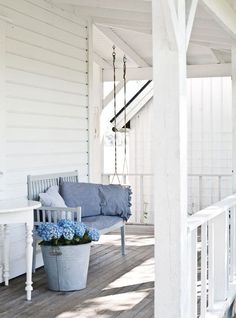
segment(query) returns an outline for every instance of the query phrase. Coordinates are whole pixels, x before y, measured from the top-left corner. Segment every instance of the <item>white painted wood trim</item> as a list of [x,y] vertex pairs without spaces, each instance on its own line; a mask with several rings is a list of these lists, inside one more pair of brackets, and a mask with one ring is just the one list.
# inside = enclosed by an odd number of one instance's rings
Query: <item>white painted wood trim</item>
[[5,87],[6,77],[5,70],[6,72],[6,55],[5,51],[6,43],[6,36],[7,20],[3,19],[0,19],[0,150],[1,148],[0,157],[0,173],[1,171],[0,180],[0,199],[4,198],[5,183],[6,161],[6,150],[5,152],[6,146],[6,101],[5,97],[6,93]]
[[202,1],[206,8],[225,30],[235,39],[236,39],[236,13],[230,5],[226,0],[202,0]]
[[236,191],[236,42],[233,42],[231,53],[232,65],[232,170],[233,176],[232,180],[233,188],[233,193],[235,193]]
[[92,162],[91,155],[93,151],[93,132],[94,130],[92,118],[93,114],[93,102],[94,98],[93,93],[93,65],[94,61],[93,56],[93,20],[89,18],[88,23],[88,89],[89,105],[88,114],[89,126],[88,124],[89,130],[89,135],[88,150],[89,148],[88,155],[88,161],[89,181],[90,181],[92,177]]
[[187,18],[186,35],[186,51],[187,51],[190,39],[193,26],[195,16],[197,8],[198,2],[198,0],[190,0],[191,2],[191,3],[188,14]]
[[96,0],[56,0],[56,3],[68,4],[78,6],[85,6],[93,8],[102,8],[106,9],[123,10],[128,10],[136,12],[145,12],[150,13],[151,11],[151,4],[152,3],[133,0],[125,1],[127,0],[119,0],[119,2],[115,0],[100,0],[99,2]]
[[[223,64],[218,64],[196,65],[187,65],[187,78],[191,78],[218,77],[231,76],[232,71],[230,62]],[[153,71],[152,67],[141,67],[139,68],[127,68],[127,80],[153,80]],[[112,81],[112,69],[104,69],[103,75],[104,81]],[[116,76],[118,81],[122,80],[123,73],[122,69],[117,69]]]
[[[112,88],[112,90],[103,100],[103,108],[104,108],[113,100],[114,96],[114,91]],[[122,81],[120,81],[116,86],[116,94],[117,94],[122,90],[124,85]],[[128,82],[127,83],[128,85]]]
[[112,30],[109,28],[101,26],[98,26],[99,30],[106,36],[118,47],[134,62],[139,66],[144,67],[149,66],[147,62],[134,50],[125,42]]
[[155,299],[155,317],[176,318],[186,318],[186,309],[188,305],[188,289],[186,275],[188,266],[187,255],[187,110],[186,71],[185,30],[185,1],[177,0],[178,14],[178,46],[166,33],[165,27],[167,23],[171,33],[174,33],[171,14],[168,10],[164,13],[162,0],[152,1],[153,11],[153,60],[154,92],[153,123],[153,129],[152,133],[153,139],[154,185],[154,194],[155,232],[156,237],[155,248],[156,261],[155,266],[156,282]]

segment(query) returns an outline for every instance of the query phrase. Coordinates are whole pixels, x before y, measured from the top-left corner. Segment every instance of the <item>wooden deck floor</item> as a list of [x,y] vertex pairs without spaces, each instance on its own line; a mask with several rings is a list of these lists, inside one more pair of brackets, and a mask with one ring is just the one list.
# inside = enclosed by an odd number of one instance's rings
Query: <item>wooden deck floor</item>
[[27,317],[38,318],[98,318],[154,318],[153,309],[154,277],[154,257],[153,259],[154,248],[153,227],[149,226],[137,226],[129,225],[127,228],[127,256],[121,256],[120,249],[120,239],[119,232],[115,232],[108,235],[103,236],[98,244],[92,247],[89,270],[87,288],[81,291],[64,293],[60,292],[54,292],[47,290],[46,279],[43,268],[39,269],[33,276],[34,285],[34,290],[32,296],[32,302],[25,301],[24,284],[25,276],[18,277],[10,281],[10,287],[0,286],[0,318],[29,318]]

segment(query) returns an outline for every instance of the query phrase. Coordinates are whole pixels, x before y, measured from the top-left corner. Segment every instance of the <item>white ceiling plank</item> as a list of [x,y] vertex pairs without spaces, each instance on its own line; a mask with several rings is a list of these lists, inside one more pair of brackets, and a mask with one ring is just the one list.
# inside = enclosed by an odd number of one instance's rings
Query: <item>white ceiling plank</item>
[[202,0],[202,2],[205,6],[205,7],[208,11],[219,23],[235,40],[236,38],[236,13],[234,10],[226,0]]
[[107,18],[118,19],[122,19],[130,21],[140,21],[147,22],[151,21],[151,13],[144,13],[132,11],[124,10],[107,9],[101,8],[96,8],[81,6],[76,6],[75,9],[76,14],[80,16],[97,17]]
[[104,69],[109,68],[113,67],[112,66],[109,62],[105,60],[99,55],[95,52],[94,51],[93,56],[94,60],[100,67]]
[[198,0],[191,0],[191,3],[188,12],[186,28],[186,50],[187,50],[189,43],[192,30],[193,26],[194,20],[196,13],[198,2]]
[[111,29],[106,27],[98,26],[98,27],[102,33],[106,36],[118,47],[134,62],[139,66],[145,67],[150,65],[147,62],[135,52],[132,48]]
[[151,21],[147,22],[126,20],[120,19],[105,18],[99,17],[93,17],[93,20],[96,25],[102,25],[108,27],[118,28],[123,29],[132,30],[146,34],[146,33],[151,34],[152,30]]
[[203,41],[199,39],[194,39],[196,40],[191,39],[190,43],[195,45],[199,45],[204,47],[208,47],[218,49],[228,49],[231,47],[228,45],[226,46],[225,44],[214,42],[209,41],[205,40]]
[[[218,77],[231,76],[231,63],[224,64],[215,64],[193,65],[187,65],[187,78],[213,77]],[[152,67],[146,67],[142,68],[127,68],[127,80],[152,80],[153,76],[153,72]],[[112,69],[106,69],[103,73],[103,77],[104,81],[113,81],[113,76]],[[123,71],[122,69],[117,69],[116,74],[116,78],[118,81],[122,81]]]
[[140,12],[143,13],[151,13],[151,3],[142,1],[132,0],[118,0],[120,1],[114,0],[55,0],[56,3],[73,5],[74,6],[82,6],[94,8],[110,9]]

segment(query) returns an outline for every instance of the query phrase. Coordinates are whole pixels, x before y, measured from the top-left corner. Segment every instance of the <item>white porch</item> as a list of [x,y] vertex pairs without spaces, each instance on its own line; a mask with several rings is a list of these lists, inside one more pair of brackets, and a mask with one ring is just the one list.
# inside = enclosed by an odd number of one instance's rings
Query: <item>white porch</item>
[[[127,54],[127,81],[154,81],[154,88],[149,92],[152,105],[149,115],[154,122],[152,128],[148,127],[142,146],[146,146],[145,140],[151,143],[145,149],[151,156],[144,155],[140,160],[148,162],[146,171],[130,170],[127,178],[135,177],[135,205],[133,222],[146,222],[145,215],[146,188],[153,186],[150,178],[154,178],[154,187],[149,222],[155,221],[155,249],[156,261],[155,318],[164,317],[171,318],[224,317],[235,298],[236,249],[236,199],[234,194],[236,190],[236,79],[236,13],[233,0],[157,0],[152,2],[144,0],[109,0],[0,0],[0,92],[0,200],[27,196],[26,175],[78,170],[80,181],[101,182],[103,173],[103,156],[99,118],[111,106],[113,91],[103,97],[103,86],[112,81],[112,45],[116,44],[117,56],[117,92],[123,90],[122,75],[122,55]],[[192,117],[188,117],[187,100],[187,78],[229,77],[220,85],[208,84],[226,93],[217,93],[214,100],[214,89],[202,103],[199,98],[200,107],[209,107],[209,118],[214,118],[206,150],[211,146],[211,160],[207,160],[207,169],[188,171],[188,162],[193,163],[198,151],[193,145],[194,138],[199,135],[198,145],[203,145],[208,121],[204,122],[203,113],[195,111],[198,106],[192,102]],[[24,266],[24,243],[22,227],[17,226],[12,227],[11,250],[11,278],[20,275]],[[219,147],[215,159],[215,146],[225,131],[229,137],[226,141],[229,148]],[[14,300],[8,293],[17,294],[17,284],[5,291],[2,300],[9,298],[8,308]],[[19,303],[21,298],[18,293],[18,312],[31,313],[37,306],[29,309]],[[91,318],[96,311],[93,304],[86,302],[82,306],[85,313],[91,309]],[[153,310],[148,310],[151,302],[149,297],[145,309],[143,317],[153,317]],[[187,127],[198,115],[190,139]],[[119,313],[120,317],[132,317],[136,315],[135,308],[127,314]],[[130,251],[138,254],[139,240],[135,233],[134,241],[137,246]],[[101,317],[117,317],[108,314],[101,303]],[[205,207],[208,203],[214,205],[191,216],[187,215]],[[37,294],[40,306],[45,305],[46,299]],[[188,197],[188,184],[192,185],[192,198]],[[211,201],[203,199],[209,189]],[[137,132],[138,122],[133,125],[133,136]],[[221,108],[213,108],[222,97]],[[218,170],[211,169],[217,159]],[[63,307],[57,317],[64,318]],[[140,241],[148,228],[144,226]],[[197,98],[197,90],[190,96]],[[218,132],[219,139],[211,137]],[[152,254],[147,253],[148,260],[152,259]],[[196,87],[193,79],[189,86]],[[204,162],[202,154],[198,162]],[[74,306],[77,300],[71,296]],[[76,311],[68,317],[76,317]],[[146,128],[139,124],[139,130]],[[201,264],[197,261],[201,255]]]

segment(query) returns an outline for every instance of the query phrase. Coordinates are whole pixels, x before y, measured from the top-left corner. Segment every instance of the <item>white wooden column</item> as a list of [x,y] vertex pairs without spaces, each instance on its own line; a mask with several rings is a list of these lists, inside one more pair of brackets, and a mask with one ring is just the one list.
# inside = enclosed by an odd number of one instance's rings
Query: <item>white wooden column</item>
[[153,142],[154,187],[155,191],[154,201],[155,205],[155,258],[156,262],[155,307],[155,318],[191,318],[186,311],[188,306],[187,270],[188,266],[187,255],[187,229],[186,225],[187,217],[187,110],[186,75],[185,0],[157,0],[152,2],[153,6],[153,65],[154,87],[154,121],[152,134],[155,138]]
[[[0,200],[5,198],[6,193],[5,188],[5,153],[6,155],[5,146],[5,133],[6,119],[5,112],[6,114],[5,106],[6,108],[5,101],[5,64],[6,66],[5,57],[5,47],[6,29],[8,20],[0,16]],[[0,282],[4,281],[3,280],[3,268],[2,264],[4,256],[3,249],[3,227],[4,226],[0,225]]]
[[0,199],[4,199],[5,195],[5,181],[4,183],[5,175],[5,139],[6,113],[5,106],[6,108],[5,101],[5,64],[6,66],[5,57],[5,47],[6,29],[8,20],[0,15]]
[[233,183],[232,187],[233,189],[233,193],[235,193],[236,191],[236,42],[234,42],[232,46],[232,51],[231,55],[232,63],[231,61],[232,69],[232,161]]
[[94,63],[93,40],[93,22],[94,21],[90,20],[88,26],[89,55],[88,64],[89,88],[89,145],[88,149],[89,153],[89,181],[99,183],[101,182],[102,166],[102,143],[100,137],[100,116],[102,109],[102,100],[103,96],[102,81],[102,72],[100,66]]

